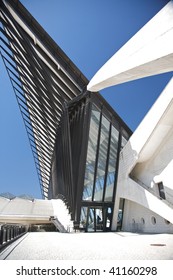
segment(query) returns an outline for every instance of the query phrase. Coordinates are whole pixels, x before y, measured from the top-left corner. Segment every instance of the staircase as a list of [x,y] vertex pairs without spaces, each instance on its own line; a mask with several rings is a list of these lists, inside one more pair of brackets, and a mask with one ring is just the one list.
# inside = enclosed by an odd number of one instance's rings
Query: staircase
[[52,204],[54,211],[54,216],[51,216],[50,219],[52,222],[56,227],[59,231],[60,232],[64,233],[68,233],[73,232],[74,228],[73,222],[71,219],[71,217],[65,203],[60,199],[52,199]]

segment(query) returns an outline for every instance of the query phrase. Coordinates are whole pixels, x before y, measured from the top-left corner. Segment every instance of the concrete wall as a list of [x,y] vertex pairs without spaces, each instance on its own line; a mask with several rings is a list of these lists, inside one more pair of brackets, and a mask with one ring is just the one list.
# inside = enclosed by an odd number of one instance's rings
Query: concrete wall
[[156,195],[159,195],[158,188],[158,182],[162,182],[164,187],[166,199],[171,203],[173,204],[173,185],[172,181],[173,159],[173,130],[171,130],[152,157],[147,160],[148,161],[138,163],[135,167],[132,173],[132,174],[142,182],[153,189],[156,193]]
[[124,211],[123,225],[122,230],[127,231],[137,232],[150,233],[165,233],[165,232],[169,233],[173,233],[173,225],[163,218],[154,212],[136,203],[129,200],[126,200],[125,204]]

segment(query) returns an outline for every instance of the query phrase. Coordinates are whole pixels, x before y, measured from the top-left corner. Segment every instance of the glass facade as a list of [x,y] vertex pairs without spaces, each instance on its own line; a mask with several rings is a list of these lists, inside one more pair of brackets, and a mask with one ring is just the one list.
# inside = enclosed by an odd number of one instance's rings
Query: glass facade
[[105,116],[101,115],[99,111],[96,106],[92,106],[90,125],[88,146],[87,155],[85,174],[84,188],[83,193],[83,200],[92,201],[112,201],[113,197],[114,181],[115,183],[116,173],[117,150],[118,148],[119,134],[118,130],[107,120]]
[[113,197],[114,184],[116,176],[116,170],[117,154],[119,137],[119,133],[116,128],[112,126],[111,134],[110,147],[108,163],[108,171],[106,181],[105,202],[106,201],[112,201]]
[[106,173],[106,167],[108,150],[109,134],[110,124],[107,119],[103,116],[102,117],[100,128],[100,138],[98,144],[98,158],[96,170],[96,175],[93,198],[94,201],[103,201],[104,198],[103,197],[104,193],[103,192],[105,183]]
[[109,114],[107,110],[104,110],[104,106],[99,106],[97,102],[94,105],[92,101],[88,139],[85,169],[84,184],[82,193],[81,210],[79,226],[82,229],[86,231],[109,231],[111,228],[112,216],[116,191],[116,183],[118,171],[118,160],[119,152],[126,143],[128,139],[129,135],[121,126],[114,117]]
[[64,199],[68,206],[75,224],[75,227],[85,231],[111,231],[112,217],[116,192],[117,177],[118,173],[119,152],[126,143],[131,133],[128,128],[99,94],[96,95],[86,91],[80,98],[75,99],[64,107],[64,112],[62,116],[61,125],[57,132],[57,137],[52,165],[50,187],[51,193],[51,197],[60,197]]
[[98,109],[94,106],[93,106],[91,114],[90,125],[89,135],[88,142],[88,146],[86,164],[85,174],[84,187],[83,196],[83,200],[88,200],[92,201],[93,193],[94,182],[95,166],[97,152],[98,134],[99,132],[100,116],[101,115]]

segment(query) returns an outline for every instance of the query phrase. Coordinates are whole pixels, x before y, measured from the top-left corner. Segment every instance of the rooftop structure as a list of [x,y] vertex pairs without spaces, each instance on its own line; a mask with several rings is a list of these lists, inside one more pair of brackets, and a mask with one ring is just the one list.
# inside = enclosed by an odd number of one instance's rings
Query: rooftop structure
[[43,197],[48,198],[48,192],[51,164],[55,141],[57,128],[59,125],[64,103],[70,101],[84,90],[88,81],[71,61],[22,5],[19,1],[1,1],[1,54],[13,86],[26,128],[34,157],[35,163],[37,169]]
[[87,231],[111,230],[119,163],[119,152],[128,140],[132,132],[99,93],[95,94],[86,90],[88,81],[80,71],[43,29],[19,1],[5,0],[1,2],[1,54],[13,86],[26,128],[34,157],[44,199],[60,198],[65,202],[77,227]]

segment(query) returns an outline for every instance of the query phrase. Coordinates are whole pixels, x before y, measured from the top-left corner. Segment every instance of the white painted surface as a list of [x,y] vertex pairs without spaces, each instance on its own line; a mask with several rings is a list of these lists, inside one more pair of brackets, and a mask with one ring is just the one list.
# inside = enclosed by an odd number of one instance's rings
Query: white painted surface
[[[126,145],[121,152],[120,157],[119,175],[118,179],[117,194],[115,204],[113,223],[112,229],[115,231],[116,227],[119,201],[120,197],[125,199],[125,208],[123,226],[125,230],[135,230],[146,232],[172,232],[173,216],[173,186],[172,182],[173,158],[173,80],[172,78],[167,86],[134,133]],[[159,192],[158,185],[159,181],[163,183],[166,200],[159,200]],[[158,222],[152,227],[148,219],[148,217],[154,216],[154,212]],[[146,222],[144,228],[139,222],[142,217]],[[132,220],[138,221],[132,225]],[[165,220],[170,222],[169,226],[165,222]]]
[[155,16],[138,32],[117,52],[107,61],[95,75],[91,80],[87,88],[90,91],[98,91],[104,88],[129,81],[145,77],[162,73],[167,72],[173,71],[173,1],[171,1]]
[[0,223],[21,223],[25,224],[44,223],[51,223],[50,218],[54,216],[58,218],[59,221],[64,227],[67,231],[71,231],[73,227],[73,222],[71,221],[71,217],[65,204],[62,200],[58,199],[47,200],[37,199],[33,200],[33,201],[25,199],[19,198],[17,197],[11,200],[0,196]]
[[[147,233],[165,233],[165,232],[169,233],[173,233],[173,225],[163,218],[154,212],[136,203],[129,200],[127,200],[125,204],[124,215],[123,226],[123,230],[126,231],[138,232]],[[155,221],[156,223],[153,222]]]

